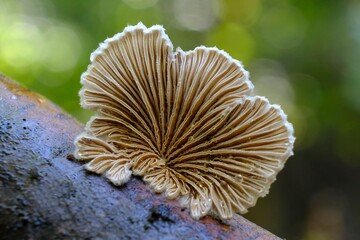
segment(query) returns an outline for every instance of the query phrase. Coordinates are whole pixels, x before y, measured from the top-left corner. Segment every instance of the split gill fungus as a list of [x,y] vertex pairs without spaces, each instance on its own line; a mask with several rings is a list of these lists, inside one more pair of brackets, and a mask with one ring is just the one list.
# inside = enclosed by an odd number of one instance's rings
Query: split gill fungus
[[80,94],[82,107],[97,112],[86,125],[85,131],[75,139],[75,156],[86,162],[85,169],[103,175],[116,185],[121,185],[127,182],[132,174],[140,176],[156,193],[163,193],[169,199],[179,198],[182,205],[189,207],[192,217],[198,219],[208,214],[212,214],[228,220],[235,213],[246,213],[248,208],[255,205],[258,198],[267,195],[270,186],[292,152],[294,141],[292,125],[287,121],[287,117],[278,105],[271,105],[265,97],[250,96],[253,86],[249,79],[249,75],[240,62],[231,58],[227,53],[216,48],[198,47],[191,51],[184,52],[180,48],[173,52],[173,46],[162,26],[156,25],[149,28],[140,23],[135,26],[128,26],[120,33],[100,44],[99,48],[91,54],[91,62],[87,70],[81,77],[82,88]]

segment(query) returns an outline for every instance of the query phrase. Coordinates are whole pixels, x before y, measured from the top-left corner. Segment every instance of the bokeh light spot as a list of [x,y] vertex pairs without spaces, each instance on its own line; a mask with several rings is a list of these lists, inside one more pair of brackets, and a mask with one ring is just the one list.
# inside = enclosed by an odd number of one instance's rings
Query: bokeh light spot
[[216,46],[220,49],[225,49],[230,55],[236,59],[239,59],[245,63],[247,63],[254,53],[254,41],[252,37],[248,31],[243,27],[239,25],[233,23],[221,24],[218,28],[217,28],[212,31],[208,36],[207,43],[208,46]]
[[347,17],[347,23],[349,30],[349,34],[356,40],[359,45],[360,43],[360,16],[360,3],[355,1],[353,2],[349,2]]
[[267,97],[271,102],[275,102],[285,106],[288,105],[292,105],[294,102],[295,93],[294,92],[291,84],[285,71],[283,67],[280,63],[273,60],[267,59],[257,59],[250,64],[251,80],[256,87],[254,91],[254,95],[263,95]]
[[360,87],[360,77],[359,58],[360,50],[354,59],[355,58],[354,61],[349,63],[346,70],[347,73],[342,86],[342,91],[343,95],[347,101],[348,103],[352,108],[360,113],[360,93],[359,95]]
[[214,24],[218,17],[220,8],[220,2],[217,0],[173,0],[173,10],[175,19],[177,23],[180,28],[184,28],[190,30],[199,31],[203,31],[209,28]]
[[243,26],[249,26],[255,23],[258,19],[261,13],[262,7],[260,0],[250,0],[252,1],[244,0],[225,0],[225,6],[223,11],[221,17],[223,20],[241,24]]
[[151,7],[157,3],[159,1],[157,0],[123,0],[124,4],[125,3],[132,8],[137,9],[143,9]]
[[5,61],[9,65],[16,67],[24,67],[32,64],[37,62],[42,56],[43,51],[40,49],[43,44],[43,39],[41,34],[37,26],[30,23],[23,22],[19,21],[14,22],[7,22],[6,26],[5,28],[5,24],[0,24],[2,31],[0,34],[0,51],[1,61]]
[[75,31],[67,27],[63,26],[58,26],[54,25],[49,27],[44,34],[44,38],[46,39],[45,44],[43,47],[46,51],[46,56],[43,61],[43,65],[48,69],[55,72],[64,71],[74,67],[78,60],[81,49],[81,44],[80,40]]
[[294,47],[301,43],[305,35],[307,24],[305,18],[297,8],[288,6],[284,7],[274,8],[267,11],[262,17],[260,22],[261,22],[262,35],[267,41],[275,47],[282,49],[286,49]]

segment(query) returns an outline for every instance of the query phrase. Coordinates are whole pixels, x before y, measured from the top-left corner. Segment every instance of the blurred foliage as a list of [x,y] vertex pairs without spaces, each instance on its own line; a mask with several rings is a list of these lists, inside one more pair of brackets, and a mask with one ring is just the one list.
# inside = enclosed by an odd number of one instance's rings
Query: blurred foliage
[[80,76],[89,63],[89,55],[104,39],[122,31],[124,27],[141,21],[146,25],[163,24],[174,45],[188,51],[199,45],[216,46],[226,51],[235,58],[242,60],[254,83],[257,95],[266,95],[271,102],[281,104],[295,128],[297,138],[294,157],[290,159],[268,197],[259,201],[246,217],[282,237],[307,240],[320,239],[360,239],[360,173],[360,2],[355,0],[342,1],[294,0],[223,0],[107,0],[56,1],[46,0],[0,0],[0,71],[47,97],[84,122],[88,119],[90,113],[80,108],[78,95]]

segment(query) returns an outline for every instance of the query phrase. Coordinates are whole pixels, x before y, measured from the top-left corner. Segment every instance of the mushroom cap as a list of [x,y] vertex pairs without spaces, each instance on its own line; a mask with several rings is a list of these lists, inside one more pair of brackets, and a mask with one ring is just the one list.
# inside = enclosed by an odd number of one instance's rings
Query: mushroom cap
[[249,79],[249,75],[240,62],[231,58],[227,53],[216,48],[198,47],[191,51],[185,52],[180,49],[173,51],[173,47],[162,26],[157,25],[147,28],[141,22],[135,26],[128,26],[120,33],[100,44],[99,48],[91,54],[91,63],[81,77],[82,88],[80,94],[82,107],[97,112],[86,125],[85,131],[75,139],[75,156],[87,162],[85,168],[90,171],[105,175],[115,185],[125,184],[132,174],[142,176],[144,181],[156,192],[163,193],[169,199],[180,197],[182,204],[189,206],[192,217],[199,218],[211,213],[223,219],[231,218],[234,213],[245,213],[249,207],[254,206],[258,198],[266,195],[272,183],[292,152],[294,141],[292,125],[288,122],[285,114],[278,105],[271,105],[265,97],[250,96],[253,86]]

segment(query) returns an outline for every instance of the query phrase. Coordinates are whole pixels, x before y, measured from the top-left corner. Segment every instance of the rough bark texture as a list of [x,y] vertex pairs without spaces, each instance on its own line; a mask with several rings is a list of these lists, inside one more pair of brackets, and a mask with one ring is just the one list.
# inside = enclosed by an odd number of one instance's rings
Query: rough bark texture
[[222,221],[212,217],[206,217],[198,221],[191,218],[187,209],[181,208],[176,200],[171,201],[160,195],[151,192],[141,180],[133,177],[127,184],[121,187],[115,187],[109,183],[101,176],[90,174],[83,169],[81,164],[72,157],[74,137],[83,130],[83,126],[55,105],[44,98],[22,87],[10,80],[0,75],[0,239],[278,239],[277,237],[240,216],[236,215],[232,220]]

